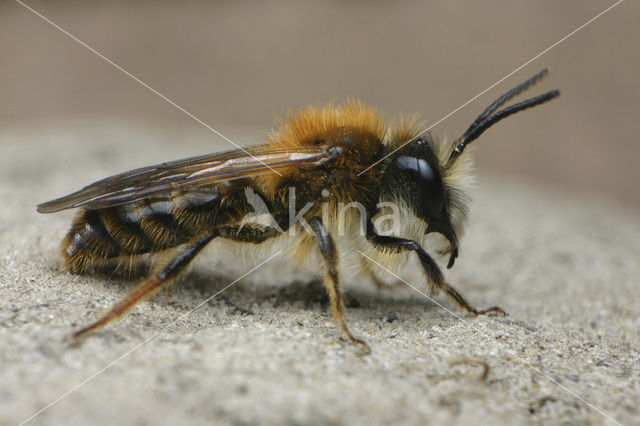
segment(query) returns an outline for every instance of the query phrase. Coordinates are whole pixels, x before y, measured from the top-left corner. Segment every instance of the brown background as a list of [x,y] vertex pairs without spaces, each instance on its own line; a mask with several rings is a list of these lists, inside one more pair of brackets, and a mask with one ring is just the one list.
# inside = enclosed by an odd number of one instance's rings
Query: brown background
[[[29,5],[222,133],[231,135],[238,129],[248,129],[255,140],[272,125],[273,116],[309,103],[358,97],[381,108],[388,116],[419,111],[428,122],[435,122],[608,7],[611,1],[461,2],[244,2],[48,2],[31,0]],[[638,184],[640,72],[638,2],[626,1],[436,127],[434,131],[456,137],[496,96],[548,65],[553,73],[535,92],[560,87],[563,96],[553,103],[510,119],[486,134],[478,144],[478,168],[540,181],[562,189],[610,199],[635,208],[640,206]],[[36,16],[17,2],[5,0],[0,4],[0,126],[27,128],[55,122],[74,128],[97,118],[118,122],[124,119],[166,130],[184,129],[185,138],[211,136],[213,151],[225,145],[217,136]],[[95,143],[105,144],[105,136],[97,135]],[[247,146],[254,140],[236,142]]]

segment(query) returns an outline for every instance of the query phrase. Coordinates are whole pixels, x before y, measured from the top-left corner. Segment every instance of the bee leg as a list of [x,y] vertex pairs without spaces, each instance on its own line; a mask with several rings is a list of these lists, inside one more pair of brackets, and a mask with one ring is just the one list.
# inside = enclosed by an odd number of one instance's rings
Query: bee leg
[[189,245],[166,265],[152,278],[144,282],[135,289],[127,296],[114,305],[110,310],[94,323],[87,326],[72,335],[73,338],[77,338],[95,330],[118,318],[134,307],[141,300],[154,294],[164,286],[168,286],[170,281],[178,275],[208,243],[220,233],[216,230]]
[[354,344],[360,345],[368,355],[372,350],[366,342],[353,336],[348,327],[345,316],[345,306],[341,287],[339,282],[338,267],[338,252],[334,241],[330,234],[323,224],[321,218],[315,217],[308,221],[318,238],[320,251],[326,263],[327,271],[324,282],[330,299],[333,317],[334,322],[339,323],[342,331],[347,338]]
[[283,231],[273,227],[261,227],[246,226],[242,227],[232,226],[223,226],[218,228],[220,238],[229,239],[235,241],[248,243],[259,244],[269,239],[281,235]]
[[415,241],[391,236],[380,236],[371,230],[366,238],[375,246],[393,249],[399,252],[408,250],[413,251],[417,254],[424,271],[435,289],[442,291],[462,308],[476,315],[483,315],[489,313],[497,313],[507,315],[504,310],[496,306],[483,310],[479,310],[470,305],[464,297],[452,286],[446,282],[442,273],[437,264],[429,254]]

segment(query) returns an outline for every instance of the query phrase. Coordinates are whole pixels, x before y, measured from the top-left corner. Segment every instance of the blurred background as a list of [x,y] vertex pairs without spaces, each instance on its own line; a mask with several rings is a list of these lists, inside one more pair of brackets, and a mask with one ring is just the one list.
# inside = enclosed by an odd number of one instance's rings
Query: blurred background
[[[25,3],[226,136],[243,134],[236,142],[246,146],[258,142],[277,116],[308,104],[357,97],[376,106],[388,116],[419,111],[428,124],[435,122],[613,4],[613,1],[590,0],[518,2],[491,1],[403,2],[369,1],[296,2],[115,1],[95,2],[30,0]],[[529,94],[559,87],[563,95],[553,102],[500,123],[476,143],[478,170],[535,182],[564,191],[607,200],[634,209],[640,207],[639,177],[640,135],[640,29],[638,25],[639,3],[627,0],[434,128],[434,133],[457,137],[494,98],[548,65],[553,73]],[[184,157],[233,147],[205,127],[130,78],[14,0],[0,2],[0,126],[2,130],[26,131],[56,126],[59,138],[37,142],[30,138],[22,151],[50,143],[65,156],[64,133],[96,122],[119,123],[150,129],[150,134],[172,134],[175,145],[170,158],[151,145],[149,158],[135,158],[126,168],[174,158],[175,152]],[[105,135],[104,125],[95,127],[95,139],[74,150],[125,150],[144,142],[126,132]],[[210,140],[211,147],[190,147],[190,140]],[[123,165],[115,164],[112,172],[122,171]]]

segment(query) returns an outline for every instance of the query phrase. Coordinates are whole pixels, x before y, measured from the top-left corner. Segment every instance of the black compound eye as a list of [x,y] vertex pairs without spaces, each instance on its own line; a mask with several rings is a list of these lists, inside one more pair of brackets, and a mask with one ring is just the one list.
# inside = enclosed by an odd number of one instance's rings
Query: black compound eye
[[431,166],[425,159],[406,156],[402,156],[397,159],[396,164],[399,170],[406,172],[417,184],[421,203],[421,207],[428,218],[436,218],[440,216],[444,207],[444,189],[442,179],[439,172],[436,167]]

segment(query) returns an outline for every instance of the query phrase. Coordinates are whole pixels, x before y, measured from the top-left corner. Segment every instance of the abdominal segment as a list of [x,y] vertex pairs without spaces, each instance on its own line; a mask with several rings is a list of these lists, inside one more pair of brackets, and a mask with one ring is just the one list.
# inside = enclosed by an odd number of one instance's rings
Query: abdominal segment
[[103,263],[113,259],[157,252],[184,244],[202,235],[224,220],[220,214],[220,199],[215,195],[202,203],[185,205],[169,199],[159,200],[145,200],[134,203],[102,209],[82,211],[76,218],[61,245],[66,269],[72,272],[83,273],[92,265]]

